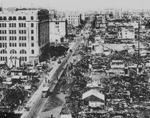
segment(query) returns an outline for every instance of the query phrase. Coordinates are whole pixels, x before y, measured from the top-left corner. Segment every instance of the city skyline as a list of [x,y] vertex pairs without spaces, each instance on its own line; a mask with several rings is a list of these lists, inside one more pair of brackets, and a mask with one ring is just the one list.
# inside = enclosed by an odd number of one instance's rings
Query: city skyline
[[13,0],[13,1],[10,5],[10,0],[1,0],[1,2],[0,2],[2,7],[35,7],[39,6],[40,7],[46,7],[53,8],[58,10],[67,11],[67,10],[76,11],[94,10],[108,8],[114,8],[131,9],[149,9],[149,5],[150,1],[148,0],[42,0],[30,0],[28,3],[27,0]]

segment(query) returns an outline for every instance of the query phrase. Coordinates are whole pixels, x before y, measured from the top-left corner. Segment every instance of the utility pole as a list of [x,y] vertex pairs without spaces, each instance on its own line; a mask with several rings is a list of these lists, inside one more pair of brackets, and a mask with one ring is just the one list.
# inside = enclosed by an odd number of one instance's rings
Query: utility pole
[[141,19],[140,20],[138,24],[138,59],[137,70],[137,74],[139,74],[139,69],[140,61],[139,63],[140,59],[140,40],[139,42],[140,38],[140,31]]

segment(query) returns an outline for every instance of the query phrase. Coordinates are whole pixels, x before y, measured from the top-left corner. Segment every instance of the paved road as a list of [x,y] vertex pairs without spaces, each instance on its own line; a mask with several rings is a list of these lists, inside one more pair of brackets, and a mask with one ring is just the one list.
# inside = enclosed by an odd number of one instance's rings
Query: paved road
[[[43,86],[45,83],[45,81],[43,81],[41,85],[39,87],[37,91],[36,91],[28,102],[27,104],[30,108],[30,110],[28,111],[24,111],[24,112],[21,117],[22,118],[34,118],[40,109],[40,107],[44,101],[41,97],[42,95],[42,90]],[[57,64],[51,71],[49,74],[49,79],[51,82],[51,80],[58,69],[62,64],[61,62],[61,64]],[[76,46],[80,43],[78,42],[79,41],[75,42],[70,45],[70,49],[74,50],[73,51],[78,47]],[[67,54],[70,55],[65,58],[67,61],[71,55],[72,57],[72,53]]]

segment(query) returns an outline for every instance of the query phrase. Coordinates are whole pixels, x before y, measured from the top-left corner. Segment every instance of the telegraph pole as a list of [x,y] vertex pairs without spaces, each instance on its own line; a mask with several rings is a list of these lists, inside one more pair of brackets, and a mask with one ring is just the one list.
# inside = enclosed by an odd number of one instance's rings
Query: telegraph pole
[[140,22],[138,24],[138,59],[137,70],[137,74],[139,74],[139,69],[140,61],[139,63],[140,59],[140,40],[139,42],[140,38],[140,28],[141,22],[140,24],[141,20],[140,18]]

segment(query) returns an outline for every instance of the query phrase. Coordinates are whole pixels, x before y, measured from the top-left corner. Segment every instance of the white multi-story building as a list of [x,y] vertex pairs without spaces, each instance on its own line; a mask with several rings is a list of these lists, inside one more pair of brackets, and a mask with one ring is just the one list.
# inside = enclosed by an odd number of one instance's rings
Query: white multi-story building
[[81,15],[79,13],[73,12],[68,12],[70,13],[66,13],[66,19],[69,25],[70,24],[74,26],[79,26],[80,24]]
[[118,33],[118,38],[125,39],[134,39],[135,37],[135,33],[134,29],[130,29],[122,28],[121,29]]
[[52,20],[49,21],[50,36],[49,34],[50,43],[60,43],[66,41],[64,40],[67,32],[67,25],[66,20],[62,19],[56,19],[58,20],[54,19]]
[[[19,10],[13,9],[15,10],[11,10],[1,11],[0,14],[0,63],[7,63],[9,67],[14,66],[15,66],[19,67],[21,63],[22,64],[28,62],[34,63],[35,61],[39,61],[39,58],[42,52],[43,48],[49,41],[49,34],[48,20],[47,22],[49,12],[48,11],[40,10]],[[46,13],[43,15],[41,14]]]

